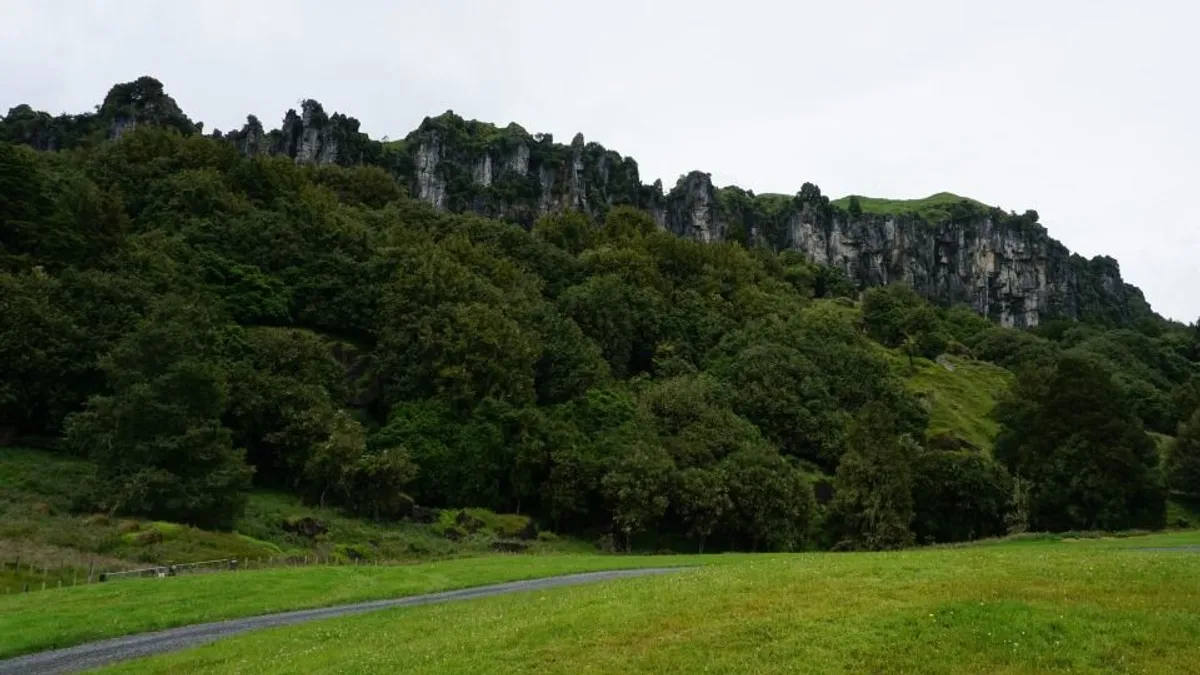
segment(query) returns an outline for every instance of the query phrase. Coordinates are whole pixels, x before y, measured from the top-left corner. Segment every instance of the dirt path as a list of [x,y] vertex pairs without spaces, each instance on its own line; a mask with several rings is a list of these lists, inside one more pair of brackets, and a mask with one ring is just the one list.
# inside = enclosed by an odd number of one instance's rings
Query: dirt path
[[324,608],[294,611],[194,625],[94,642],[73,647],[42,652],[0,661],[0,675],[36,675],[79,672],[118,662],[202,645],[224,638],[259,629],[291,625],[316,620],[358,614],[385,609],[474,599],[518,592],[549,589],[632,577],[677,572],[682,568],[647,568],[584,573],[506,583],[392,599],[357,603]]

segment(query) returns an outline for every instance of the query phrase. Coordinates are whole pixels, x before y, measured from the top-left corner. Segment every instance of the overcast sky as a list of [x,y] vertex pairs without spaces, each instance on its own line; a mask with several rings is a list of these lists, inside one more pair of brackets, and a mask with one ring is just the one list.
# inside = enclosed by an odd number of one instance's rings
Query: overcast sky
[[273,126],[302,98],[315,97],[327,108],[357,117],[371,136],[403,137],[426,117],[451,109],[464,116],[503,124],[513,121],[568,142],[575,131],[639,161],[644,182],[662,178],[668,187],[689,169],[708,171],[719,185],[734,184],[760,192],[794,193],[807,180],[835,197],[850,193],[908,199],[946,190],[1019,211],[1034,207],[1053,236],[1081,255],[1109,254],[1119,259],[1125,280],[1142,288],[1157,311],[1188,323],[1200,316],[1200,200],[1194,199],[1200,178],[1200,2],[1177,1],[850,2],[497,0],[217,1],[4,0],[0,6],[0,111],[21,102],[54,112],[81,112],[100,102],[110,85],[148,74],[161,79],[188,115],[210,128],[239,128],[249,112]]

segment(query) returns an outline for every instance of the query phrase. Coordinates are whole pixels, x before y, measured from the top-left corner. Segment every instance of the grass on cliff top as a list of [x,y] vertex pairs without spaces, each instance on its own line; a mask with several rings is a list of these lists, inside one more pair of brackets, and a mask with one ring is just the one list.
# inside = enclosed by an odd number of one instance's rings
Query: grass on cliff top
[[[989,206],[976,200],[947,192],[942,192],[920,199],[892,199],[858,196],[858,200],[864,213],[897,216],[914,212],[930,223],[938,223],[948,221],[950,216],[950,207],[964,200],[977,208],[987,210]],[[844,210],[849,207],[850,195],[831,202]]]
[[990,415],[999,396],[1008,389],[1013,379],[1011,372],[994,364],[956,357],[947,356],[944,360],[953,370],[941,364],[923,359],[916,360],[916,370],[906,378],[909,389],[926,400],[930,407],[930,420],[926,437],[948,434],[968,441],[982,450],[990,452],[1000,427]]
[[1187,549],[1149,550],[1145,547],[1196,545],[1200,535],[1183,533],[1124,539],[1044,541],[870,554],[760,555],[670,575],[511,595],[460,603],[399,609],[253,633],[182,652],[119,665],[106,672],[135,673],[399,673],[845,673],[1200,672],[1200,554]]

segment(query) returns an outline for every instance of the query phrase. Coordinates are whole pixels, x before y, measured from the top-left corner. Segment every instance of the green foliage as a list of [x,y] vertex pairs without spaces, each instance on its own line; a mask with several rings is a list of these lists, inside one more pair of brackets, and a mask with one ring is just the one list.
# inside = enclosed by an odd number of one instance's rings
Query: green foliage
[[934,450],[918,454],[913,467],[913,491],[914,513],[912,527],[917,543],[941,543],[972,540],[1000,536],[1006,533],[1006,515],[1008,502],[1013,490],[1012,479],[1001,465],[985,455],[975,452]]
[[603,478],[603,489],[612,506],[614,523],[623,535],[627,548],[631,545],[632,535],[646,531],[656,526],[665,513],[669,503],[668,494],[670,479],[674,466],[666,452],[660,447],[639,444],[632,447],[618,459],[610,472]]
[[1200,408],[1186,422],[1180,425],[1178,436],[1169,444],[1166,466],[1168,485],[1173,492],[1194,503],[1200,503]]
[[252,470],[244,464],[242,451],[233,449],[230,431],[219,422],[229,397],[226,374],[213,358],[221,353],[225,337],[222,320],[201,308],[177,302],[166,304],[118,344],[103,362],[113,395],[92,397],[85,411],[68,418],[66,434],[71,448],[88,456],[99,466],[98,505],[116,512],[139,514],[200,525],[229,527],[241,511]]
[[866,329],[873,339],[889,347],[903,347],[910,357],[919,355],[928,358],[934,358],[943,352],[949,340],[942,328],[935,310],[908,286],[901,284],[892,284],[887,286],[872,288],[865,293],[862,306],[863,319]]
[[816,509],[812,487],[804,474],[776,453],[753,447],[730,454],[720,466],[727,479],[731,518],[737,529],[732,534],[751,550],[800,550],[809,542]]
[[1144,431],[1140,420],[1126,407],[1111,372],[1098,363],[1081,355],[1063,355],[1054,370],[1043,375],[1029,370],[1018,378],[1011,396],[995,411],[1002,427],[995,454],[1013,474],[1030,479],[1030,525],[1041,530],[1155,528],[1164,525],[1165,492],[1154,442]]
[[847,452],[839,463],[835,480],[835,497],[830,509],[829,524],[840,548],[876,550],[898,548],[909,544],[914,540],[910,525],[914,517],[913,477],[916,449],[910,439],[897,433],[895,420],[887,409],[873,403],[863,409],[850,429]]

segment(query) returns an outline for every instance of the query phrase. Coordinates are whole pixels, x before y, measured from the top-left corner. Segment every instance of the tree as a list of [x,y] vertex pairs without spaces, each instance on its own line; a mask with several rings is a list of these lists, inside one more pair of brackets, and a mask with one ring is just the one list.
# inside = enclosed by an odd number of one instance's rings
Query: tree
[[642,442],[633,444],[602,480],[603,489],[612,507],[614,527],[620,532],[627,551],[631,549],[633,536],[646,531],[655,526],[663,516],[669,504],[669,485],[675,468],[669,457],[663,449],[651,443]]
[[634,285],[615,273],[591,277],[583,283],[564,292],[559,301],[561,310],[575,321],[585,334],[599,346],[614,376],[622,378],[648,369],[651,365],[660,330],[660,318],[664,312],[665,304],[661,295],[655,289]]
[[842,457],[835,476],[835,496],[831,506],[830,521],[838,547],[873,550],[900,548],[913,542],[913,534],[909,528],[914,516],[912,463],[917,451],[910,438],[900,436],[896,430],[896,420],[887,408],[877,403],[870,403],[857,416],[848,436],[848,450]]
[[67,419],[68,445],[93,459],[98,469],[100,504],[114,512],[147,516],[211,527],[230,527],[243,508],[252,470],[244,463],[242,450],[233,448],[230,431],[220,424],[228,396],[228,384],[219,357],[227,333],[219,318],[203,308],[180,301],[165,303],[102,360],[113,394],[90,399],[86,410]]
[[848,208],[848,212],[852,219],[859,219],[863,213],[862,207],[859,198],[852,194],[849,199]]
[[576,256],[583,251],[594,246],[600,238],[600,229],[584,214],[578,211],[569,210],[540,217],[535,223],[532,230],[534,236],[562,249]]
[[730,455],[721,464],[721,471],[726,476],[729,498],[732,505],[725,528],[735,540],[753,550],[764,549],[790,551],[802,549],[809,539],[813,515],[816,509],[812,486],[803,474],[770,447],[759,446],[741,450]]
[[1009,471],[1029,479],[1030,526],[1037,530],[1160,528],[1165,520],[1165,489],[1159,469],[1155,443],[1144,431],[1141,422],[1125,404],[1111,373],[1086,354],[1066,353],[1048,375],[1029,370],[1020,375],[1010,396],[997,409],[996,415],[1002,426],[995,455],[1008,465]]
[[1169,447],[1167,462],[1167,474],[1168,484],[1171,490],[1187,499],[1200,502],[1200,408],[1184,423],[1180,425],[1178,434]]
[[1004,534],[1007,503],[1013,492],[1012,479],[1000,464],[980,453],[967,451],[927,451],[917,454],[913,468],[913,487],[914,517],[912,526],[917,543],[940,543],[980,539]]
[[419,470],[403,448],[389,448],[375,452],[364,452],[351,464],[345,467],[347,489],[346,506],[353,513],[370,516],[378,520],[382,518],[395,519],[407,517],[412,513],[414,502],[403,490],[414,478]]
[[740,351],[723,370],[728,380],[733,409],[758,426],[766,437],[779,446],[786,454],[833,466],[843,449],[847,416],[828,389],[825,374],[798,350],[775,344],[759,344]]
[[714,470],[695,468],[690,468],[677,473],[671,502],[686,526],[688,536],[698,539],[699,552],[703,553],[706,540],[720,523],[725,515],[733,506],[729,496],[726,478],[719,468]]
[[943,332],[937,314],[929,304],[905,284],[892,284],[887,286],[872,288],[865,293],[863,303],[863,321],[871,337],[889,347],[904,347],[909,356],[920,355],[931,359],[941,353],[949,340]]

